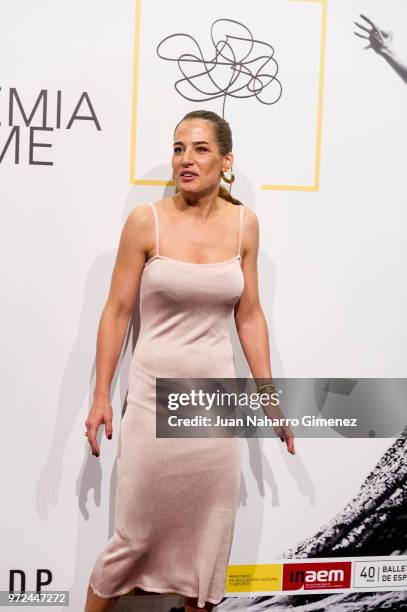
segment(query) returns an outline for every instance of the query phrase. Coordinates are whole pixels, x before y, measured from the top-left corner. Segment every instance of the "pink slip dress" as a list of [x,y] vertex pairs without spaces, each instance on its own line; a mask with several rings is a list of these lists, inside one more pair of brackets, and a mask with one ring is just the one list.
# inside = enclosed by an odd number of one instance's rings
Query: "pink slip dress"
[[90,577],[90,584],[95,594],[105,598],[127,593],[136,587],[156,593],[176,593],[198,599],[198,607],[203,608],[206,601],[217,605],[225,595],[227,569],[232,543],[240,484],[241,439],[234,438],[155,438],[156,403],[155,392],[156,377],[185,378],[235,378],[234,356],[229,331],[234,307],[243,293],[244,283],[240,254],[245,209],[241,205],[237,254],[231,259],[214,263],[185,262],[161,255],[159,251],[159,216],[156,204],[150,203],[154,217],[156,254],[145,263],[140,279],[140,331],[129,369],[129,388],[126,411],[120,425],[118,445],[114,530],[113,535],[97,558]]

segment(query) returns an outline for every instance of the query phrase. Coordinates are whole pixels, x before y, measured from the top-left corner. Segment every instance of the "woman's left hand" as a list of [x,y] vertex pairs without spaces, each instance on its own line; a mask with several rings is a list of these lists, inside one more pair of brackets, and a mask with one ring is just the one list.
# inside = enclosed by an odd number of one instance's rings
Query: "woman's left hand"
[[281,441],[286,443],[287,447],[287,451],[292,454],[295,454],[294,443],[294,436],[290,427],[286,424],[284,424],[285,416],[279,405],[269,404],[264,407],[264,411],[265,415],[271,419],[279,419],[282,424],[280,425],[273,426],[276,434],[280,439]]

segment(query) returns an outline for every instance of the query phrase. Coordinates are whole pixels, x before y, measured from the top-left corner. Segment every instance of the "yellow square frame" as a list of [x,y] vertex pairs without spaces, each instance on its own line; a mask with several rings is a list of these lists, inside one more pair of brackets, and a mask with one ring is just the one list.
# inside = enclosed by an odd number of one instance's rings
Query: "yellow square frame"
[[[312,185],[292,185],[262,184],[260,189],[265,190],[300,191],[319,191],[320,177],[320,169],[322,134],[322,124],[324,89],[324,81],[326,46],[327,14],[327,4],[328,0],[287,0],[290,2],[298,2],[320,4],[322,8],[321,21],[320,48],[318,90],[317,114],[316,145],[314,167],[314,181]],[[133,65],[132,111],[131,130],[130,157],[130,177],[129,181],[131,184],[153,186],[175,186],[174,181],[137,179],[135,170],[136,152],[137,110],[139,75],[139,48],[141,16],[141,0],[135,0],[135,31]]]

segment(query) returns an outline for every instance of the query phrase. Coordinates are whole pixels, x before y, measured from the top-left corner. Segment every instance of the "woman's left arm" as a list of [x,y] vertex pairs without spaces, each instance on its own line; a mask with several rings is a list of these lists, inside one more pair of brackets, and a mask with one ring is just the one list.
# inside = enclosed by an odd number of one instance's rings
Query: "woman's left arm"
[[[259,300],[257,263],[259,242],[259,226],[257,217],[254,212],[246,207],[243,238],[242,243],[242,264],[245,286],[241,297],[234,310],[234,314],[237,332],[247,361],[254,379],[272,379],[272,374],[270,360],[269,334],[266,320]],[[288,453],[295,454],[293,433],[287,424],[282,424],[274,428],[281,441],[286,443]],[[280,423],[284,423],[285,417],[279,405],[267,407],[264,411],[268,417],[281,419]]]
[[259,226],[257,217],[253,211],[246,207],[245,211],[244,228],[242,243],[242,268],[245,286],[241,297],[234,310],[234,316],[238,335],[246,358],[254,378],[272,378],[270,356],[269,335],[267,323],[259,300],[257,263],[259,243]]

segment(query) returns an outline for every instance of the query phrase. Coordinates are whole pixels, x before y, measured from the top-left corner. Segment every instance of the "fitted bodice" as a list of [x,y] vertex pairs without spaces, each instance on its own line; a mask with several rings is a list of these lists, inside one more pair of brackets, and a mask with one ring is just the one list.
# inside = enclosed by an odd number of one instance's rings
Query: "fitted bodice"
[[[178,377],[222,375],[222,363],[233,364],[233,354],[229,333],[232,313],[235,305],[240,298],[244,287],[244,278],[241,266],[241,257],[240,253],[243,224],[243,205],[240,212],[238,251],[235,257],[224,261],[212,263],[197,263],[182,261],[163,256],[159,252],[159,224],[158,215],[155,205],[151,203],[154,215],[156,235],[156,255],[147,261],[142,272],[140,283],[140,333],[133,356],[141,367],[168,372],[160,375]],[[200,355],[198,372],[193,366],[196,355]],[[177,359],[177,355],[182,355],[182,364],[171,366]],[[207,356],[206,366],[202,368],[202,354]],[[214,369],[218,368],[218,373],[214,374]],[[228,374],[233,375],[229,367]]]

